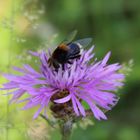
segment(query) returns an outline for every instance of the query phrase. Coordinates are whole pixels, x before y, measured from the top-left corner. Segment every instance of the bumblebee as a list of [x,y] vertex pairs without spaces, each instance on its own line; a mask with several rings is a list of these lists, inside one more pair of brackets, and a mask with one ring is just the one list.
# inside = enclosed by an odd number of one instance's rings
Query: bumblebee
[[92,39],[90,38],[81,39],[76,41],[72,41],[75,36],[77,32],[75,31],[69,35],[68,39],[65,40],[59,45],[58,46],[54,51],[52,54],[52,55],[49,59],[48,64],[49,62],[49,65],[54,67],[56,71],[58,70],[61,65],[63,70],[64,70],[65,64],[66,63],[72,64],[71,63],[71,61],[69,60],[76,59],[80,58],[81,54],[82,47],[86,47],[87,46],[91,43]]

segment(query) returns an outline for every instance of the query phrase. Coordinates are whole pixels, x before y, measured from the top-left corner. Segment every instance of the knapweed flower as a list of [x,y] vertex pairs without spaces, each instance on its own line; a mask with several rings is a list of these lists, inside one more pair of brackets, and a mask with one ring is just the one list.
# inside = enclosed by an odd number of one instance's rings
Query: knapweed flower
[[[123,74],[117,71],[122,67],[117,63],[109,65],[108,66],[107,62],[110,56],[110,51],[100,62],[94,61],[93,46],[88,51],[84,50],[82,53],[80,58],[72,60],[72,64],[65,64],[65,71],[60,67],[57,72],[51,67],[50,67],[48,63],[49,56],[44,50],[40,53],[31,53],[40,59],[40,63],[38,65],[38,71],[34,69],[29,65],[24,65],[23,68],[19,68],[15,67],[14,69],[20,73],[20,75],[5,74],[4,76],[11,82],[4,84],[3,90],[13,90],[9,93],[13,95],[11,102],[27,102],[23,108],[23,109],[27,109],[31,108],[35,106],[39,106],[39,108],[35,114],[33,118],[37,118],[40,113],[44,110],[44,115],[46,115],[46,109],[50,108],[56,116],[67,115],[65,114],[71,115],[72,113],[76,115],[85,117],[86,113],[85,104],[88,105],[89,109],[93,112],[94,117],[99,120],[102,119],[108,119],[105,115],[102,110],[110,110],[115,105],[118,100],[117,96],[113,93],[120,87],[124,85],[122,82],[124,78]],[[27,95],[25,99],[20,98],[25,94]]]

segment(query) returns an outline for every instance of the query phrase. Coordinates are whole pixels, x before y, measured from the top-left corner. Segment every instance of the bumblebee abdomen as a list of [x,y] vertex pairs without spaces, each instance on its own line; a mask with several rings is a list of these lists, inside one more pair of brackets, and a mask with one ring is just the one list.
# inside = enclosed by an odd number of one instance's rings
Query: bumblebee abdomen
[[57,48],[53,53],[52,58],[53,56],[53,60],[54,59],[60,63],[62,64],[66,62],[67,60],[67,51],[60,48]]

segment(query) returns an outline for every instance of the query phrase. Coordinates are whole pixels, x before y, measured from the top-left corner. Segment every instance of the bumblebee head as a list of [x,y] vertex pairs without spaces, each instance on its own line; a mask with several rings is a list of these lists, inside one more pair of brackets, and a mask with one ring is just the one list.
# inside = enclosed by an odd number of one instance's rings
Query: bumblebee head
[[48,61],[48,63],[50,67],[54,67],[56,71],[57,69],[58,71],[58,69],[60,66],[58,62],[56,62],[58,61],[53,58],[51,56]]

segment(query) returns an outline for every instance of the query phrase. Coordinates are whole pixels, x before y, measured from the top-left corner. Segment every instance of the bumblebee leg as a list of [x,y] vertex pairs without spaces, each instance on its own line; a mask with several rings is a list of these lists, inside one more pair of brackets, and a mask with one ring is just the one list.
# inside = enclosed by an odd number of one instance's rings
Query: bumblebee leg
[[81,55],[75,55],[77,56],[73,56],[68,59],[71,59],[80,58]]
[[66,63],[71,64],[73,63],[69,61]]
[[64,72],[65,68],[65,64],[62,64],[62,69]]

